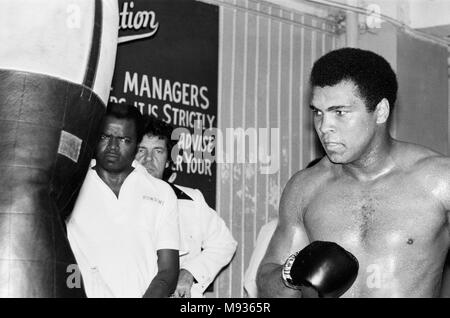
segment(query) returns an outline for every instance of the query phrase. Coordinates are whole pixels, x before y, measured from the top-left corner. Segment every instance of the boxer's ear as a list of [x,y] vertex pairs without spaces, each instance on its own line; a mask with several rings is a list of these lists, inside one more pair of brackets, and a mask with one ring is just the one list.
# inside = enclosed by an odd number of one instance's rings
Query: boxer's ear
[[390,112],[390,108],[389,101],[385,98],[383,98],[377,105],[375,109],[376,119],[376,123],[378,124],[382,124],[387,122]]

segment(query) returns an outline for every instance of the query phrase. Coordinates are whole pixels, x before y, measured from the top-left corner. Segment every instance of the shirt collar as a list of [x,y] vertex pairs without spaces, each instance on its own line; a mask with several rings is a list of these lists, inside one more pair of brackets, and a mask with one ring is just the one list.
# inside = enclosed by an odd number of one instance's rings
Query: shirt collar
[[[142,169],[142,168],[146,169],[144,167],[135,160],[133,160],[132,165],[133,168]],[[91,159],[90,166],[90,168],[92,168],[96,165],[96,161],[95,159]]]

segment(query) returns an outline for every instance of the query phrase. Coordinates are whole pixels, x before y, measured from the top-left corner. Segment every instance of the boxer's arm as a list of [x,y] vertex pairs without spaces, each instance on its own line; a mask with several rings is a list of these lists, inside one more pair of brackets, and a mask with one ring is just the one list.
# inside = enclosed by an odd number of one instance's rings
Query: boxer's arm
[[279,211],[279,221],[264,257],[258,269],[257,278],[258,296],[263,298],[268,297],[301,297],[301,291],[289,288],[285,285],[282,279],[282,268],[287,258],[292,254],[302,249],[310,243],[304,227],[302,213],[304,200],[299,180],[300,177],[297,173],[288,183],[282,194]]
[[449,226],[449,231],[450,229],[450,157],[446,157],[443,161],[444,161],[443,168],[443,179],[445,184],[446,190],[445,192],[444,190],[444,200],[443,198],[444,205],[445,210],[446,208],[448,222]]
[[446,157],[444,160],[444,166],[443,171],[444,169],[443,177],[444,175],[444,180],[446,180],[446,184],[447,190],[444,196],[444,205],[448,213],[450,213],[450,157]]
[[425,187],[440,201],[450,220],[450,157],[441,156],[434,156],[425,161],[422,167],[419,166],[419,177],[423,180],[425,180]]
[[434,155],[428,157],[420,162],[415,168],[418,174],[418,178],[423,184],[426,190],[432,194],[441,204],[448,220],[448,230],[450,230],[450,158],[440,154],[436,156],[435,152]]
[[158,270],[157,274],[153,279],[143,297],[146,298],[163,298],[168,297],[172,294],[175,289],[177,282],[179,267],[179,250],[162,249],[157,251],[158,260],[157,262],[158,266]]

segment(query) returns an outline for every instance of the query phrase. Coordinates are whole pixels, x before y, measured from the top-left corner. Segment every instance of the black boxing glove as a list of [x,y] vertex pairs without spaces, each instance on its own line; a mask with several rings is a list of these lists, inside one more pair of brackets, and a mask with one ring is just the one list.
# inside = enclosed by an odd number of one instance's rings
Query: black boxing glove
[[290,256],[286,261],[282,270],[282,277],[284,282],[288,287],[304,291],[304,296],[313,295],[317,297],[331,298],[335,298],[339,297],[347,291],[354,282],[358,274],[359,264],[356,258],[350,253],[336,243],[323,241],[315,241],[300,251]]

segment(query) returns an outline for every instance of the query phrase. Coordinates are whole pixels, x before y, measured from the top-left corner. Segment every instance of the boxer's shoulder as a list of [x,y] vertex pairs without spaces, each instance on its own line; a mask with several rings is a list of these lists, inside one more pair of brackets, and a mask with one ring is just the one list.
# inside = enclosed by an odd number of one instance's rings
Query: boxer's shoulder
[[311,193],[315,191],[316,189],[321,187],[332,180],[335,176],[334,164],[330,162],[330,160],[325,156],[316,164],[312,167],[302,170],[299,174],[299,182],[307,185]]
[[333,176],[332,168],[327,157],[325,157],[313,167],[301,170],[294,174],[289,181],[285,189],[286,197],[290,197],[295,198],[296,203],[299,205],[306,206],[311,199],[319,189],[326,185]]
[[432,175],[443,176],[450,171],[450,157],[445,156],[427,147],[411,143],[399,142],[396,146],[397,161],[402,163],[402,166],[405,171],[417,175],[425,174],[429,176]]
[[[438,154],[433,155],[425,157],[417,161],[414,167],[414,170],[422,174],[430,174],[437,177],[449,177],[450,169],[450,157],[445,156]],[[449,181],[450,183],[450,179],[446,179]]]
[[450,205],[450,158],[428,148],[419,145],[411,144],[402,144],[399,151],[404,153],[404,167],[408,180],[413,185],[418,186],[439,199],[441,201],[449,202],[446,204]]

